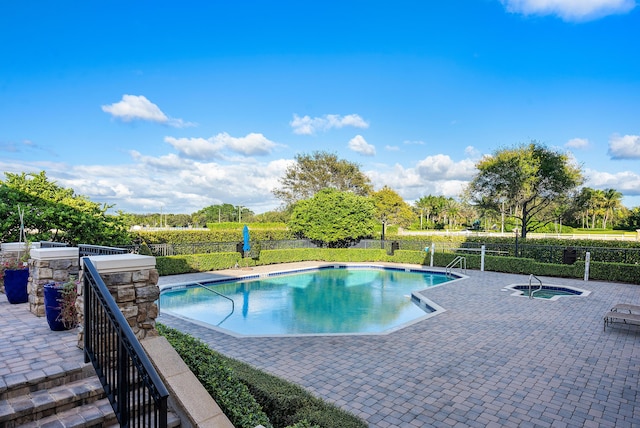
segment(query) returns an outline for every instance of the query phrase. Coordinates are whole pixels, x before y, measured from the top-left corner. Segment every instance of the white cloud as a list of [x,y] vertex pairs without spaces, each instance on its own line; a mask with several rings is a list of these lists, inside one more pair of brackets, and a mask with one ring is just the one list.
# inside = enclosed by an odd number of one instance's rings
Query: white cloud
[[248,133],[245,137],[237,138],[231,137],[225,132],[214,137],[216,141],[233,151],[247,156],[256,155],[268,155],[276,147],[276,143],[269,140],[261,133]]
[[626,171],[615,173],[602,172],[589,169],[585,170],[585,175],[587,178],[585,185],[593,188],[600,189],[613,188],[621,192],[626,196],[636,196],[640,195],[640,174],[636,172]]
[[130,153],[131,157],[136,161],[147,166],[163,170],[171,170],[178,171],[184,168],[190,168],[193,161],[179,157],[175,154],[170,154],[158,157],[149,156],[145,156],[133,149]]
[[150,121],[168,125],[173,127],[180,128],[195,126],[195,124],[190,122],[186,122],[181,119],[171,118],[164,114],[158,106],[150,101],[144,96],[140,96],[124,94],[121,101],[108,105],[101,106],[103,111],[110,114],[114,117],[126,122],[130,122],[136,120]]
[[434,156],[429,156],[417,163],[416,168],[421,177],[426,180],[470,180],[476,172],[475,164],[471,159],[466,159],[459,162],[455,162],[447,155],[438,154]]
[[220,159],[224,158],[223,150],[227,149],[233,152],[246,156],[258,156],[270,154],[277,144],[269,140],[262,133],[250,133],[243,137],[233,137],[226,133],[220,133],[207,139],[201,138],[176,138],[168,136],[163,139],[175,148],[182,155],[189,158],[203,160],[215,158]]
[[[291,160],[277,160],[270,162],[257,162],[249,158],[242,162],[226,162],[195,161],[181,158],[174,154],[157,157],[131,152],[131,161],[125,164],[104,166],[95,165],[75,166],[60,163],[43,165],[15,165],[21,172],[37,172],[46,168],[48,178],[64,187],[70,188],[94,201],[116,206],[112,209],[135,213],[158,212],[162,209],[168,213],[192,213],[210,205],[223,203],[242,204],[259,213],[277,208],[280,204],[271,193],[272,189],[278,186],[279,178],[283,176]],[[6,171],[13,171],[6,168],[7,164],[0,159],[0,166]]]
[[215,143],[212,139],[196,138],[178,138],[167,136],[163,140],[173,146],[180,154],[180,155],[188,158],[205,160],[203,159],[221,158],[222,156],[220,152],[224,146]]
[[294,133],[301,135],[312,135],[319,131],[327,131],[334,128],[342,128],[348,126],[359,128],[368,128],[369,124],[357,114],[353,114],[345,116],[331,114],[313,118],[307,115],[301,117],[295,114],[290,124]]
[[573,138],[568,141],[565,145],[565,147],[569,148],[578,149],[583,149],[589,147],[589,142],[587,139],[579,138]]
[[464,151],[465,155],[473,159],[478,159],[482,156],[481,152],[474,147],[472,146],[467,146]]
[[349,149],[362,155],[367,156],[373,156],[376,154],[376,150],[374,146],[369,144],[361,135],[357,135],[349,141],[348,145]]
[[640,136],[636,135],[624,135],[626,136],[613,135],[609,141],[609,154],[612,159],[636,159],[640,158]]
[[407,201],[412,201],[429,194],[458,198],[464,188],[476,172],[475,164],[470,158],[455,163],[449,156],[438,154],[421,160],[413,167],[405,167],[399,164],[387,167],[383,165],[377,165],[375,169],[366,172],[376,189],[386,185],[394,189]]
[[575,22],[586,21],[600,18],[609,15],[626,13],[632,10],[636,4],[635,0],[500,0],[509,12],[527,15],[558,15],[562,20]]
[[386,145],[385,148],[385,150],[390,151],[398,151],[401,149],[397,146]]

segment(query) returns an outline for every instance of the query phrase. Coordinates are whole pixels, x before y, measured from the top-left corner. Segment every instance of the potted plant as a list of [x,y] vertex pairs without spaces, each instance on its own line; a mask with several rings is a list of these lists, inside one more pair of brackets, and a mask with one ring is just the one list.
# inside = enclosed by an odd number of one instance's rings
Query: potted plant
[[5,293],[9,302],[13,304],[26,303],[28,299],[27,287],[29,275],[28,263],[27,262],[29,258],[28,243],[26,245],[27,250],[21,257],[19,253],[17,258],[12,258],[2,261],[0,272],[0,276],[3,280],[4,284]]
[[67,282],[54,282],[43,285],[44,292],[45,310],[46,318],[51,330],[56,331],[67,330],[77,327],[78,323],[78,316],[76,307],[77,289],[79,282],[75,277],[71,277]]

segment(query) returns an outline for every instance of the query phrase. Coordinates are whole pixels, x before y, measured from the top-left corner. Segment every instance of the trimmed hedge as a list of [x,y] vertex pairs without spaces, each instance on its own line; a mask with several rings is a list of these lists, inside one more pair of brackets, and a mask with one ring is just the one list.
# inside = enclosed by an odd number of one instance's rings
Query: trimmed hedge
[[220,406],[235,426],[239,428],[253,428],[259,424],[266,427],[283,428],[288,427],[295,428],[364,428],[368,426],[366,422],[350,413],[343,410],[314,396],[299,386],[259,370],[247,364],[227,357],[211,349],[203,342],[177,330],[158,323],[158,330],[170,343]]
[[225,358],[213,351],[202,341],[158,323],[156,326],[159,333],[165,337],[220,407],[224,414],[228,417],[232,424],[238,428],[253,428],[261,424],[266,428],[271,428],[272,424],[267,416],[251,394],[248,388],[234,376],[233,370],[229,367]]
[[250,259],[242,259],[239,253],[234,252],[232,253],[217,253],[197,254],[173,256],[156,257],[156,267],[160,275],[168,275],[185,273],[204,272],[231,268],[242,261],[244,267],[248,261],[252,265],[256,264]]
[[[142,231],[134,232],[134,236],[135,240],[141,243],[152,244],[160,244],[164,243],[181,244],[243,241],[242,227],[237,229],[211,230],[172,230],[150,231]],[[286,229],[254,229],[249,225],[251,240],[255,241],[282,240],[294,239],[293,233]]]
[[[429,265],[431,254],[424,251],[396,250],[393,256],[381,249],[340,249],[318,248],[303,248],[301,249],[271,250],[262,250],[258,259],[241,258],[239,253],[219,253],[160,257],[156,257],[156,266],[160,275],[167,275],[225,269],[237,266],[254,266],[306,261],[341,262],[390,262],[425,265]],[[485,260],[485,270],[499,272],[575,278],[584,278],[585,261],[578,261],[572,265],[536,262],[534,259],[486,255]],[[610,263],[591,261],[589,279],[640,284],[640,265],[630,264]],[[447,266],[458,254],[435,252],[433,265],[441,267]],[[475,254],[465,254],[468,269],[480,269],[481,257]]]
[[[640,242],[635,241],[601,240],[575,239],[553,238],[531,238],[527,239],[519,239],[519,244],[524,245],[549,245],[567,247],[596,247],[619,248],[640,248]],[[514,237],[502,237],[480,236],[468,236],[463,241],[467,242],[493,244],[508,244],[513,245],[515,241]]]
[[236,360],[228,359],[228,363],[240,381],[246,385],[267,414],[275,427],[284,427],[303,422],[323,428],[338,427],[351,428],[368,427],[365,421],[331,404],[318,399],[301,387],[259,370],[245,363]]

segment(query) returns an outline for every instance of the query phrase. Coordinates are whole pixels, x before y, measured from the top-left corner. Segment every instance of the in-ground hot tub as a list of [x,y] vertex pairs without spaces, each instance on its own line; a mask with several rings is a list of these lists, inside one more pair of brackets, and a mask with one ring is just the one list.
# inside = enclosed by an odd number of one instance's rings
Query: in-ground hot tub
[[502,289],[505,291],[515,291],[510,295],[515,296],[522,296],[522,297],[551,300],[557,300],[562,297],[573,297],[577,296],[584,297],[588,296],[591,292],[587,290],[577,288],[572,286],[548,284],[537,284],[512,284]]

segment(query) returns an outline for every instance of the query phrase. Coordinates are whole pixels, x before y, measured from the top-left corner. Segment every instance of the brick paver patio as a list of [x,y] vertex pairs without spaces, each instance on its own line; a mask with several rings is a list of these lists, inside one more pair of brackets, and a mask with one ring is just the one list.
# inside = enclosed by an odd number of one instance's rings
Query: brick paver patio
[[[616,326],[603,331],[603,315],[616,303],[640,303],[640,286],[542,277],[544,283],[568,285],[592,291],[588,297],[573,297],[552,301],[513,296],[502,289],[508,284],[528,284],[528,276],[468,271],[468,279],[426,290],[423,295],[447,310],[441,314],[386,335],[270,337],[235,337],[164,314],[159,321],[202,339],[217,350],[301,385],[321,397],[366,419],[372,427],[486,426],[540,427],[627,427],[640,426],[640,327]],[[218,275],[247,275],[250,271],[219,271]],[[160,283],[169,283],[176,278],[164,277]]]
[[[616,303],[640,303],[640,286],[636,285],[549,278],[542,278],[545,283],[570,285],[592,291],[590,296],[547,301],[512,296],[502,288],[512,283],[528,283],[528,276],[468,271],[468,279],[427,290],[424,295],[447,311],[387,335],[371,335],[240,338],[163,314],[159,321],[200,338],[217,350],[299,384],[321,397],[363,417],[373,427],[487,426],[540,427],[640,427],[640,327],[616,326],[603,331],[602,315]],[[0,294],[0,386],[36,376],[60,366],[71,368],[84,364],[82,352],[75,346],[75,332],[51,332],[44,318],[37,318],[28,311],[27,304],[11,305]],[[250,272],[241,269],[161,278],[160,285],[225,276],[240,276],[270,270],[282,270],[284,265],[255,268]]]

